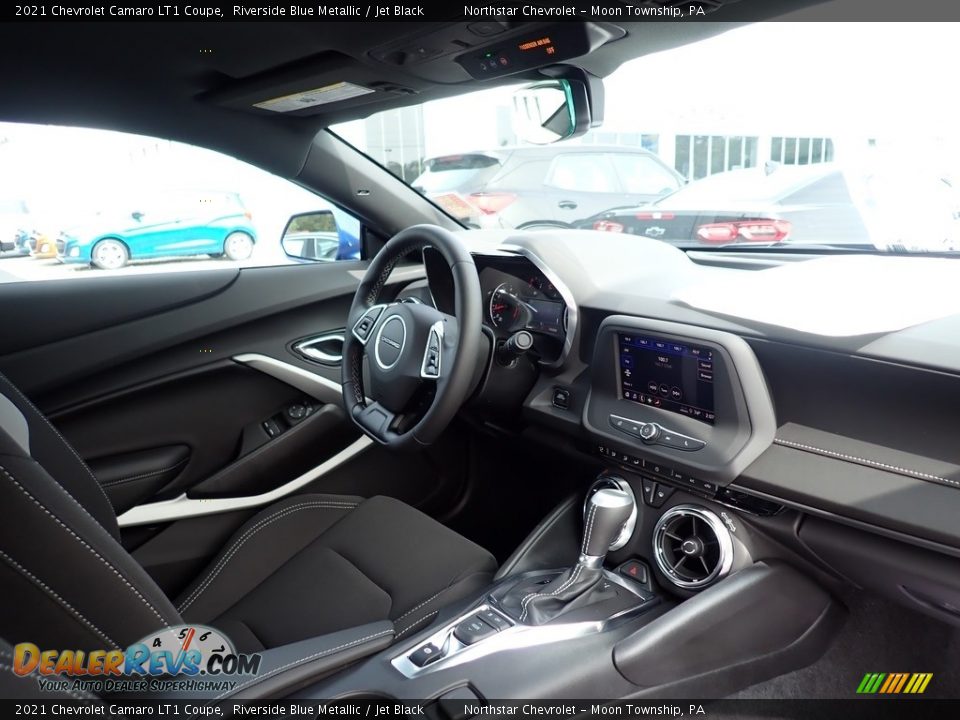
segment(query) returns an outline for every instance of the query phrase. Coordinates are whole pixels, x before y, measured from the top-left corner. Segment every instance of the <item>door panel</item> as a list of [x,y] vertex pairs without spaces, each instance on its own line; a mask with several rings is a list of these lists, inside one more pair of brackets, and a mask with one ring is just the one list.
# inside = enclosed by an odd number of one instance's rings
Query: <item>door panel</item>
[[[4,371],[21,389],[30,394],[44,378],[28,364],[22,376],[17,376],[15,365],[3,361],[19,352],[80,336],[102,329],[121,325],[136,319],[156,315],[184,306],[192,306],[222,292],[238,279],[239,270],[226,268],[222,271],[148,275],[129,277],[95,277],[78,280],[48,280],[26,284],[0,283],[0,306],[6,309],[3,314],[3,330],[0,334],[0,362]],[[30,308],[28,312],[9,312],[14,307]],[[16,305],[26,301],[30,305]]]
[[[138,559],[171,590],[189,581],[190,574],[218,550],[224,536],[263,506],[237,503],[292,483],[298,492],[393,495],[439,517],[457,506],[466,474],[459,459],[436,461],[437,449],[399,458],[376,446],[365,446],[356,453],[340,452],[355,445],[358,435],[339,405],[340,367],[311,361],[293,349],[297,340],[342,331],[365,262],[317,264],[0,285],[0,305],[42,311],[7,315],[0,343],[0,369],[30,397],[93,468],[119,514],[134,506],[197,497],[228,512],[123,527],[124,542],[138,553]],[[409,282],[423,280],[423,267],[396,270],[387,287],[388,296]],[[266,358],[288,370],[277,377],[243,358]],[[311,393],[303,378],[321,383],[324,391]],[[309,406],[303,417],[290,407]]]

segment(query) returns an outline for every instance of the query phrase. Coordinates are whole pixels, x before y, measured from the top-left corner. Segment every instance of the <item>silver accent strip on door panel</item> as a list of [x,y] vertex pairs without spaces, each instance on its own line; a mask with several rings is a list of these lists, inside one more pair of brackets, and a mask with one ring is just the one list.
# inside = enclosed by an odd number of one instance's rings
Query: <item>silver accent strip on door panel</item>
[[[244,497],[199,499],[190,498],[183,494],[173,499],[140,505],[130,509],[118,517],[119,527],[126,527],[167,522],[187,518],[264,506],[292,494],[347,462],[371,446],[374,442],[364,435],[329,459],[296,478],[268,492]],[[330,379],[268,356],[256,353],[246,353],[232,357],[234,361],[271,376],[296,388],[322,402],[339,404],[342,400],[342,388],[340,384]]]
[[125,527],[168,522],[193,517],[258,507],[270,504],[291,494],[329,473],[367,449],[373,444],[372,440],[365,436],[356,440],[350,445],[326,461],[287,483],[265,493],[245,497],[201,499],[189,498],[184,494],[170,500],[163,501],[136,506],[118,517],[119,527]]
[[232,357],[234,361],[269,375],[302,391],[314,398],[324,403],[342,403],[342,387],[339,383],[320,375],[268,356],[256,353],[246,353]]

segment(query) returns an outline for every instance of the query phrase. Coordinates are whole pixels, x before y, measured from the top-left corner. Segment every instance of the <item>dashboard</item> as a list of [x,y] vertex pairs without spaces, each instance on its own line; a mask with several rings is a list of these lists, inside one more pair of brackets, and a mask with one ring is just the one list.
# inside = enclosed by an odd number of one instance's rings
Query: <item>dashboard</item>
[[[844,334],[811,334],[811,323],[831,327],[829,318],[812,317],[817,313],[845,313],[843,307],[809,307],[802,328],[759,318],[691,305],[682,299],[692,292],[733,293],[786,263],[781,258],[683,252],[666,244],[634,237],[548,230],[532,232],[469,231],[464,242],[483,240],[474,256],[482,284],[488,330],[501,340],[524,328],[534,336],[541,362],[540,374],[526,391],[514,432],[526,433],[549,446],[592,458],[610,472],[642,480],[643,492],[679,491],[728,508],[728,522],[773,523],[779,536],[794,538],[797,553],[816,549],[817,559],[855,582],[903,600],[906,592],[920,610],[960,623],[944,603],[960,608],[960,581],[943,588],[944,573],[927,570],[960,555],[960,446],[955,442],[960,385],[960,315],[931,316],[909,326]],[[813,256],[790,263],[798,284],[843,297],[848,288],[832,287],[839,277],[862,284],[856,299],[864,308],[882,304],[891,291],[884,283],[863,284],[877,258],[846,257],[851,269],[839,276]],[[917,258],[883,258],[886,263],[903,263],[903,274],[916,273]],[[757,293],[754,304],[791,303]],[[881,570],[875,559],[884,552],[889,559]],[[557,323],[561,302],[566,323]]]

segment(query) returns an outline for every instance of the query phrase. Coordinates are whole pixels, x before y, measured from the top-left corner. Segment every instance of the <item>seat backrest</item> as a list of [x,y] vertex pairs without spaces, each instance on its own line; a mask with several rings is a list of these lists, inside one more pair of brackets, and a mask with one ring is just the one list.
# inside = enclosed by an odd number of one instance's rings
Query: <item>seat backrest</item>
[[0,588],[0,636],[14,643],[31,642],[44,649],[66,648],[87,650],[123,648],[156,630],[182,622],[174,606],[150,577],[121,546],[115,514],[99,483],[77,454],[21,392],[0,375]]

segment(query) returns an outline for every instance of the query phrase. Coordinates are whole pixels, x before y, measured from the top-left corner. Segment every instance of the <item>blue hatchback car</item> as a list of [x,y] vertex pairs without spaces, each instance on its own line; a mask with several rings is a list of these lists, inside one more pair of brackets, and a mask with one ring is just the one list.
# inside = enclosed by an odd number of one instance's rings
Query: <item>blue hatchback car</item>
[[62,262],[89,264],[102,269],[119,269],[132,260],[207,255],[216,257],[225,256],[232,260],[245,260],[251,256],[256,240],[256,232],[251,222],[251,217],[238,194],[230,192],[192,192],[159,195],[127,215],[100,215],[86,224],[64,231],[57,240],[58,257]]

